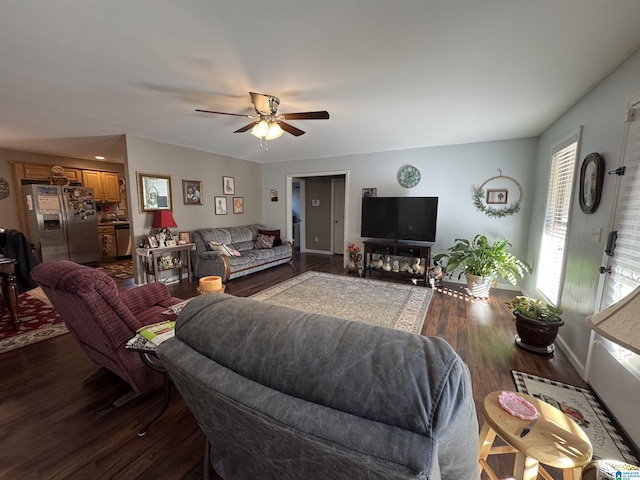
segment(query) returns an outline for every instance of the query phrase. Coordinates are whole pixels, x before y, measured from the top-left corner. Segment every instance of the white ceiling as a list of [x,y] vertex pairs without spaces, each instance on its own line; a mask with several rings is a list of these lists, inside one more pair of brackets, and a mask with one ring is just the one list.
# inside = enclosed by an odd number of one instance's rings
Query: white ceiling
[[[640,46],[640,0],[265,0],[261,0],[101,0],[0,0],[0,147],[89,158],[101,154],[111,161],[122,161],[116,136],[128,134],[258,162],[272,162],[430,146],[538,136],[556,119]],[[308,133],[296,138],[288,134],[269,143],[269,152],[260,149],[258,140],[247,133],[231,133],[249,122],[244,118],[196,113],[195,108],[252,114],[249,90],[281,97],[279,113],[328,109],[330,120],[290,121]]]

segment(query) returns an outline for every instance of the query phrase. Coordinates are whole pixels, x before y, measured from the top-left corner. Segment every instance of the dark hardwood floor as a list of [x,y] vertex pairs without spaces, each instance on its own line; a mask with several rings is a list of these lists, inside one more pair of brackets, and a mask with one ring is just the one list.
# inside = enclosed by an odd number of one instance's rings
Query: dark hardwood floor
[[[129,390],[124,382],[109,372],[102,370],[96,380],[83,382],[97,370],[68,334],[0,355],[0,479],[202,479],[204,438],[191,414],[175,389],[170,407],[143,438],[136,434],[143,422],[162,403],[160,394],[135,399],[120,408],[110,410],[111,404]],[[511,370],[519,370],[580,386],[586,386],[560,350],[552,356],[539,356],[520,349],[514,345],[515,324],[505,302],[515,294],[511,291],[494,290],[489,300],[478,300],[465,295],[460,284],[446,284],[435,289],[422,334],[441,336],[450,342],[470,368],[479,419],[481,423],[481,403],[485,395],[496,390],[514,390]],[[299,253],[293,262],[229,282],[225,292],[237,296],[249,296],[263,289],[309,270],[343,274],[342,257]],[[169,287],[174,296],[188,298],[196,294],[197,281],[174,284]],[[502,460],[490,459],[490,463],[503,478],[511,476],[512,455]],[[118,280],[120,289],[133,288],[133,280]],[[560,472],[549,469],[554,478],[561,478]]]

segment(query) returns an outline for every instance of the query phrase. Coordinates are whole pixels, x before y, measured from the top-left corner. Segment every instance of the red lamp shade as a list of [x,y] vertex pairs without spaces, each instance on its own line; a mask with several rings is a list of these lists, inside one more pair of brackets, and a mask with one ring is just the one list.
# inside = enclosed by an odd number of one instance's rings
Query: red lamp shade
[[175,227],[177,226],[173,216],[172,211],[168,210],[157,210],[155,214],[154,220],[152,226],[154,228],[158,228],[162,229],[166,228]]

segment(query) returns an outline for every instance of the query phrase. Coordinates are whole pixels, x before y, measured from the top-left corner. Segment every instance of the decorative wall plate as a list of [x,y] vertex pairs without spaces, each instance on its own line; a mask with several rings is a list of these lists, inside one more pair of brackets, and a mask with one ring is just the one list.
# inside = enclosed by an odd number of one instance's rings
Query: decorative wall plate
[[409,188],[415,187],[419,183],[421,178],[421,173],[415,166],[407,165],[400,168],[398,172],[397,177],[399,183],[402,187]]

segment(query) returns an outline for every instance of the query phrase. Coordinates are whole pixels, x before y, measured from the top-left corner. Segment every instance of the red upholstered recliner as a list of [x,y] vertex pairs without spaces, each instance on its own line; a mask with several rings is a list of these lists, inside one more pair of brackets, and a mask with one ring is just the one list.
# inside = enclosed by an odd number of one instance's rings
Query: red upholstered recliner
[[166,320],[172,318],[160,312],[183,300],[171,296],[166,286],[156,282],[119,292],[114,280],[102,271],[65,260],[47,262],[37,265],[30,275],[38,282],[74,337],[93,362],[110,370],[128,382],[136,394],[145,394],[158,389],[163,385],[163,374],[152,369],[144,364],[138,354],[125,349],[126,342],[135,335],[137,329],[145,325]]

